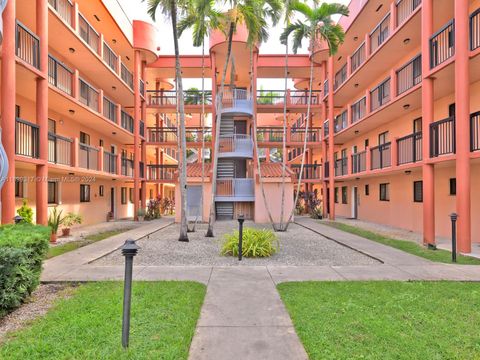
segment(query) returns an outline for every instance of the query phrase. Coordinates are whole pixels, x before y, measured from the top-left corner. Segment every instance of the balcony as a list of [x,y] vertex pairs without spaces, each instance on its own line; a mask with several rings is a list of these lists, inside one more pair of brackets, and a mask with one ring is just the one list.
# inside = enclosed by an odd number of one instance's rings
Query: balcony
[[[302,175],[302,181],[322,180],[322,165],[320,164],[304,164],[304,167]],[[291,164],[290,167],[296,176],[297,181],[299,179],[300,175],[301,164]]]
[[255,188],[254,179],[242,178],[228,178],[226,179],[218,179],[217,181],[215,201],[221,202],[224,201],[255,201]]
[[121,127],[133,134],[134,130],[134,120],[132,116],[127,113],[123,110],[121,112]]
[[422,76],[421,55],[418,55],[413,59],[401,68],[396,71],[397,81],[397,95],[400,95],[405,92],[412,88],[418,84],[422,81]]
[[79,101],[88,107],[98,113],[99,92],[98,90],[89,84],[84,80],[80,78],[79,79],[79,84],[80,92]]
[[222,114],[246,114],[253,115],[253,104],[252,100],[251,95],[248,91],[244,89],[236,88],[225,87],[222,99]]
[[[281,127],[258,127],[257,130],[257,142],[278,143],[282,143],[283,141],[283,128]],[[285,130],[288,131],[288,129]]]
[[348,111],[346,110],[344,111],[334,119],[334,132],[337,133],[342,130],[346,128],[348,125]]
[[133,75],[123,63],[121,65],[121,69],[120,76],[122,80],[126,83],[131,90],[133,90]]
[[258,105],[283,105],[286,100],[288,106],[307,106],[310,98],[310,105],[318,105],[320,102],[320,96],[321,92],[318,90],[312,90],[311,99],[310,96],[310,92],[305,90],[261,90],[257,90],[257,101],[256,99]]
[[39,127],[35,124],[29,122],[19,118],[16,118],[15,133],[15,154],[27,157],[39,159]]
[[455,117],[450,117],[445,119],[431,123],[430,126],[430,158],[438,157],[444,155],[450,154],[454,154],[456,150],[455,131]]
[[397,158],[397,164],[400,165],[422,161],[422,132],[417,132],[397,139],[397,147],[398,151]]
[[[176,145],[178,141],[177,128],[167,127],[147,127],[147,141],[153,143],[169,143],[173,145]],[[212,142],[212,131],[211,127],[190,127],[186,129],[186,143],[201,143],[203,138],[205,142]]]
[[360,46],[354,53],[351,57],[351,73],[352,73],[364,63],[366,59],[366,49],[365,42],[363,42]]
[[390,14],[387,15],[377,26],[370,34],[370,53],[375,52],[386,40],[389,37],[391,29],[390,28]]
[[80,143],[79,146],[79,167],[90,170],[98,171],[99,169],[98,165],[99,149],[95,147],[86,144]]
[[367,109],[366,108],[366,97],[363,97],[355,103],[351,105],[351,122],[352,124],[362,119],[366,116]]
[[454,56],[455,52],[454,40],[455,28],[454,20],[452,20],[443,27],[430,38],[430,68],[433,69],[439,65],[443,63],[449,59]]
[[346,157],[343,158],[335,160],[334,168],[335,174],[335,176],[343,176],[348,175],[348,161]]
[[35,34],[24,25],[17,20],[16,25],[16,33],[15,44],[16,56],[32,66],[40,70],[40,53],[39,55],[40,39]]
[[370,91],[371,103],[371,107],[370,111],[374,111],[384,105],[390,101],[390,78],[386,79],[382,83],[372,90]]
[[131,177],[133,177],[134,173],[134,161],[133,159],[129,159],[125,157],[122,157],[121,160],[121,175]]
[[64,64],[49,54],[48,61],[48,77],[49,83],[65,93],[72,96],[73,92],[72,88],[73,78],[73,71],[71,70]]
[[103,46],[103,59],[106,64],[116,73],[118,73],[118,57],[110,47],[104,41]]
[[[319,143],[321,140],[321,128],[319,127],[312,127],[308,129],[306,133],[305,132],[305,128],[292,128],[290,134],[290,141],[293,142],[302,143],[305,141],[305,137],[307,142],[308,143]],[[288,133],[287,136],[288,138]]]
[[48,162],[55,164],[70,166],[72,165],[72,139],[65,137],[49,132],[48,137]]
[[53,8],[62,19],[70,26],[72,26],[72,21],[73,7],[74,9],[72,2],[69,0],[48,0],[49,5]]
[[[148,105],[159,106],[169,106],[176,107],[177,101],[177,94],[175,90],[169,91],[163,91],[147,90]],[[190,90],[184,90],[184,101],[186,106],[198,105],[202,105],[202,102],[205,101],[205,105],[212,105],[212,91]]]
[[397,26],[400,26],[416,9],[421,4],[421,0],[399,0],[401,1],[397,1],[396,7],[396,11],[397,15],[396,22]]
[[480,8],[473,12],[470,16],[470,49],[473,51],[480,47]]
[[99,54],[100,35],[96,31],[80,13],[78,15],[78,32],[80,37],[95,53]]
[[116,174],[117,174],[117,161],[118,155],[114,154],[110,152],[104,151],[103,158],[103,171],[107,173]]
[[178,165],[165,165],[147,164],[147,180],[152,181],[166,181],[173,182],[175,179],[175,173],[178,169]]
[[231,135],[221,135],[219,141],[219,157],[228,158],[253,158],[253,141],[250,135],[242,134],[233,134]]
[[471,114],[470,119],[471,127],[470,125],[471,142],[470,140],[471,146],[471,151],[479,151],[480,149],[480,112],[476,112],[476,113]]
[[346,64],[335,74],[334,81],[334,91],[339,87],[346,81],[347,77],[347,64]]
[[329,84],[328,80],[325,80],[323,85],[324,97],[328,96],[329,92]]
[[324,120],[323,127],[323,131],[324,129],[323,134],[326,139],[327,138],[329,134],[329,121],[328,118],[325,122]]
[[112,101],[106,97],[104,95],[103,100],[103,116],[115,123],[117,123],[117,116],[118,106]]
[[365,149],[364,151],[356,153],[351,155],[351,161],[352,163],[351,168],[352,174],[355,174],[366,171],[367,168],[366,163],[367,152]]
[[391,143],[387,143],[376,146],[370,149],[371,163],[371,170],[376,170],[385,168],[391,166]]

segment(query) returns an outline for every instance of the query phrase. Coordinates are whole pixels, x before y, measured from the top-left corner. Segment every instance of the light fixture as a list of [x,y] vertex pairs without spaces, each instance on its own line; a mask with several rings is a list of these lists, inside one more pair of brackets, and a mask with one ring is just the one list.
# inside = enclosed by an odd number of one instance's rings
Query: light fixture
[[403,40],[403,43],[406,45],[410,43],[411,39],[409,38],[407,38]]
[[381,4],[377,7],[376,12],[378,12],[383,6],[383,4]]
[[358,177],[356,177],[355,180],[360,180],[360,178]]
[[116,90],[117,89],[116,86],[112,86],[112,90]]
[[113,130],[112,135],[116,135],[116,132],[114,131]]
[[70,47],[69,50],[70,53],[75,53],[75,49],[72,47]]
[[403,105],[404,110],[408,110],[410,108],[410,104],[407,104]]
[[130,60],[129,56],[125,56],[127,60]]
[[411,174],[411,170],[406,170],[405,173],[406,175],[410,175]]
[[75,114],[75,110],[71,109],[68,110],[70,114]]
[[356,82],[354,85],[355,88],[358,88],[359,86],[358,82],[357,84]]
[[352,39],[355,41],[358,41],[358,36],[356,36]]
[[359,134],[359,130],[355,130],[355,132],[354,132],[356,135]]
[[74,176],[75,174],[72,172],[68,173],[70,176]]
[[342,58],[342,57],[341,55],[338,59],[339,62]]
[[59,122],[60,125],[63,125],[64,123],[63,119],[62,121],[61,119]]
[[112,39],[112,41],[115,45],[117,42],[117,40],[116,39]]
[[95,14],[93,15],[96,20],[100,22],[100,18]]

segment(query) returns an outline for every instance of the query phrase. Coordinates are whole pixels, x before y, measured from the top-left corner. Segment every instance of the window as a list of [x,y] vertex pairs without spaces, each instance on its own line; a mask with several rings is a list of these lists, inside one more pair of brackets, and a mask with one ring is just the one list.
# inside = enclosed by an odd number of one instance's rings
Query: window
[[87,134],[83,132],[80,132],[80,143],[87,145],[90,145],[90,135]]
[[51,133],[55,134],[56,132],[56,121],[52,119],[48,119],[48,132]]
[[104,142],[103,139],[100,139],[99,142],[99,146],[102,147],[104,146]]
[[149,192],[149,198],[152,199],[153,199],[153,189],[150,189]]
[[99,196],[102,197],[104,196],[104,187],[105,186],[101,185],[99,187]]
[[125,205],[126,203],[127,205],[127,189],[126,187],[122,187],[121,190],[121,204]]
[[352,153],[355,154],[357,153],[358,149],[358,148],[356,145],[352,147]]
[[347,149],[342,149],[341,152],[341,158],[344,159],[347,157]]
[[90,202],[90,185],[81,184],[80,187],[80,202]]
[[451,104],[450,103],[448,110],[449,117],[455,117],[456,113],[456,107],[455,103]]
[[423,181],[415,181],[413,184],[414,198],[414,202],[423,202]]
[[342,204],[347,204],[347,196],[348,190],[347,186],[343,186],[342,189]]
[[365,139],[364,144],[365,144],[365,148],[369,146],[369,139]]
[[368,196],[369,196],[369,186],[367,183],[365,186],[365,195]]
[[413,121],[413,131],[414,133],[418,133],[422,131],[422,118],[418,118],[414,120]]
[[15,197],[22,198],[24,197],[24,183],[23,179],[17,178],[15,180]]
[[338,187],[335,187],[334,190],[334,202],[337,203],[338,203]]
[[57,204],[58,202],[58,183],[55,181],[48,181],[48,204]]
[[129,199],[130,203],[133,203],[134,201],[133,196],[134,198],[133,188],[129,188]]
[[450,181],[450,195],[456,195],[456,178],[451,178]]
[[20,107],[19,105],[15,105],[15,114],[16,118],[20,118]]
[[378,144],[381,145],[386,144],[388,142],[388,138],[389,132],[387,131],[380,134],[379,133],[378,140]]
[[383,183],[379,185],[379,197],[380,201],[390,201],[389,187],[389,183]]

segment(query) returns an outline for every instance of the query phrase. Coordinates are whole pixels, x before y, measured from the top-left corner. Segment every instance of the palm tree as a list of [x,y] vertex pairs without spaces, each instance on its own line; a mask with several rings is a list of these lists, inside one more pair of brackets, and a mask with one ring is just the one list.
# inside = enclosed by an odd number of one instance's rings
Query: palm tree
[[186,214],[187,200],[186,193],[187,189],[186,163],[186,138],[185,115],[185,110],[183,92],[183,86],[180,62],[177,22],[178,10],[185,10],[185,0],[141,0],[147,1],[148,13],[155,22],[156,18],[156,12],[160,9],[162,13],[170,17],[172,26],[175,54],[176,85],[177,109],[180,119],[179,123],[180,149],[180,183],[181,205],[181,223],[180,228],[179,241],[188,242],[188,231]]
[[248,33],[247,44],[252,47],[257,41],[268,38],[266,15],[272,19],[280,17],[281,0],[228,0],[229,8],[225,14],[224,23],[228,25],[224,28],[226,34],[227,44],[227,51],[225,63],[223,68],[221,82],[216,101],[216,122],[215,145],[213,161],[212,192],[208,229],[206,235],[208,237],[214,237],[213,228],[215,220],[215,200],[217,173],[219,142],[221,121],[222,103],[228,66],[231,59],[231,55],[233,36],[238,25],[242,24],[246,26]]
[[[288,36],[293,33],[293,52],[296,54],[304,39],[308,39],[310,43],[310,49],[313,57],[315,50],[316,41],[320,39],[325,41],[329,48],[329,52],[330,56],[334,55],[338,50],[339,45],[344,41],[345,34],[343,28],[332,20],[332,15],[339,15],[348,16],[349,10],[347,6],[336,3],[322,3],[319,7],[315,2],[313,8],[303,2],[296,0],[291,0],[288,11],[295,12],[302,16],[303,19],[287,25],[280,37],[281,43],[285,45],[288,44]],[[305,162],[305,155],[306,151],[308,130],[311,114],[311,108],[313,77],[313,60],[311,58],[309,84],[309,91],[302,158],[294,204],[293,208],[285,226],[285,231],[293,217],[295,209],[295,205],[298,201]]]
[[[205,142],[205,105],[206,101],[205,96],[205,64],[204,60],[205,54],[205,39],[211,30],[220,28],[220,23],[221,15],[215,8],[215,0],[189,0],[187,8],[186,15],[178,24],[178,30],[180,38],[186,29],[193,28],[193,45],[196,47],[202,46],[202,72],[201,103],[202,107],[201,114],[202,139],[201,156],[201,179],[202,185],[200,204],[203,204],[204,196],[204,188],[205,168],[204,164]],[[192,231],[195,231],[196,225],[198,218],[197,213]],[[199,96],[195,94],[198,100]]]

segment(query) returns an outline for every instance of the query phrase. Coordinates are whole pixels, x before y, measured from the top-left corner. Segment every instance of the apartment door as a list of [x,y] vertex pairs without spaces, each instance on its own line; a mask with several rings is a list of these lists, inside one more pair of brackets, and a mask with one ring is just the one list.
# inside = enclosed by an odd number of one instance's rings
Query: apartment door
[[235,120],[234,123],[234,133],[237,134],[245,134],[247,133],[246,129],[247,131],[246,121],[244,120]]
[[187,220],[191,221],[197,220],[202,221],[202,205],[201,201],[202,187],[201,185],[194,185],[196,186],[188,185],[187,188]]
[[114,216],[115,217],[115,188],[113,187],[111,187],[110,196],[110,211]]
[[358,187],[353,187],[352,196],[352,217],[353,219],[357,219],[358,217],[359,196],[358,195]]

